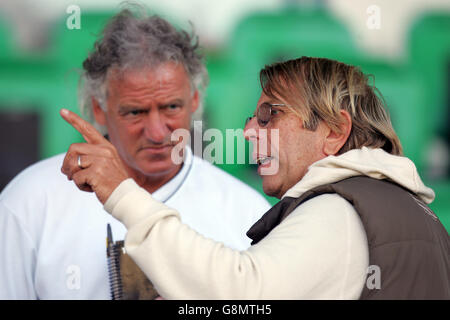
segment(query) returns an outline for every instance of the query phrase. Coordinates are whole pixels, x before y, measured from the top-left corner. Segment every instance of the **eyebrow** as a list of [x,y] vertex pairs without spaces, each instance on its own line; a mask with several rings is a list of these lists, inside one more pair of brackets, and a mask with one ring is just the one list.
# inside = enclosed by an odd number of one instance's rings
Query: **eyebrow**
[[173,104],[177,104],[184,105],[185,103],[185,101],[181,99],[176,99],[172,100],[169,100],[169,102],[158,105],[160,106],[158,107],[165,106]]
[[125,113],[132,110],[143,110],[147,109],[147,107],[128,105],[120,105],[118,108],[118,112],[121,113]]

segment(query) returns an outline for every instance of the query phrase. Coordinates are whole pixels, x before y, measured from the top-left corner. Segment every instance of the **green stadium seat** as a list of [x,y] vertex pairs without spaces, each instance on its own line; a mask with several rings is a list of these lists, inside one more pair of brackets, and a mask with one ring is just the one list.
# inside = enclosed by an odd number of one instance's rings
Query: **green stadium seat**
[[44,158],[66,150],[69,144],[76,133],[59,117],[58,110],[62,107],[67,107],[72,110],[66,99],[66,94],[65,81],[55,61],[38,59],[34,60],[19,58],[13,58],[4,64],[0,62],[0,67],[2,71],[0,75],[0,109],[11,112],[15,111],[20,112],[26,110],[34,110],[38,113],[41,120],[40,137],[40,157]]
[[[412,69],[416,70],[421,75],[426,89],[425,94],[426,103],[422,121],[426,124],[432,132],[433,136],[445,136],[450,137],[450,130],[448,126],[448,117],[450,114],[449,96],[450,80],[450,15],[446,12],[438,12],[434,11],[421,14],[413,23],[408,34],[409,63]],[[436,213],[449,232],[450,228],[450,181],[444,181],[437,182],[432,182],[431,187],[436,191],[436,199],[430,206]]]
[[430,204],[430,208],[434,211],[448,232],[450,232],[450,181],[444,181],[440,182],[435,182],[428,184],[435,192],[436,196],[435,200]]
[[313,8],[297,9],[284,9],[277,12],[255,13],[243,19],[237,26],[233,32],[224,54],[220,59],[212,58],[208,61],[211,83],[207,95],[209,121],[210,125],[222,130],[228,128],[242,128],[244,119],[253,111],[261,91],[258,75],[259,71],[265,65],[276,61],[299,57],[304,55],[328,57],[345,61],[360,55],[354,45],[350,34],[347,30],[338,20],[322,9]]
[[59,101],[60,91],[56,86],[62,81],[57,79],[57,72],[58,66],[55,62],[39,53],[31,53],[22,51],[14,45],[13,34],[9,25],[8,26],[4,20],[0,20],[0,71],[0,111],[5,112],[10,114],[36,111],[39,117],[41,126],[38,140],[41,147],[39,151],[39,157],[45,157],[54,154],[52,150],[54,147],[55,136],[60,134],[51,131],[51,115],[49,111],[49,106],[54,105],[56,101]]
[[6,23],[5,19],[0,16],[0,61],[8,58],[12,55],[14,47],[14,42],[12,38],[12,30],[10,26]]
[[355,55],[356,48],[349,32],[340,21],[321,8],[294,8],[290,9],[283,9],[277,12],[266,12],[256,13],[242,20],[234,30],[230,43],[233,58],[244,65],[255,64],[258,69],[265,64],[298,57],[303,55],[308,56],[325,56],[332,59],[344,60]]
[[419,172],[423,173],[426,165],[426,157],[429,145],[433,137],[433,129],[423,120],[427,114],[426,88],[422,78],[416,71],[404,65],[398,65],[382,61],[369,59],[351,61],[351,64],[358,66],[366,74],[371,75],[369,83],[374,84],[382,94],[394,128],[400,139],[406,156],[413,160],[417,167]]
[[430,126],[434,127],[436,132],[446,129],[447,125],[446,121],[447,103],[447,98],[450,78],[448,74],[450,71],[450,14],[443,12],[432,12],[421,15],[412,25],[408,37],[408,48],[411,67],[418,71],[421,75],[427,88],[426,92],[427,106],[427,116],[422,120],[430,122]]

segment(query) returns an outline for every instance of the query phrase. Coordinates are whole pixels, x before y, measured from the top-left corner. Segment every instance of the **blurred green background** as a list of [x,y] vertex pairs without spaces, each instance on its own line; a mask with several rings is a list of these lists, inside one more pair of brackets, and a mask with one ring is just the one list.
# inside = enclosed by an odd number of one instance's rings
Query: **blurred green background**
[[[200,37],[210,77],[210,84],[206,92],[204,124],[202,129],[219,128],[225,134],[226,129],[242,128],[245,118],[252,113],[261,92],[257,73],[266,64],[303,55],[325,57],[360,66],[364,72],[372,74],[376,85],[383,94],[395,128],[402,142],[406,156],[413,160],[426,183],[436,191],[436,199],[431,206],[449,231],[450,227],[450,190],[449,157],[450,131],[447,124],[450,119],[450,9],[448,1],[361,1],[232,1],[227,5],[202,0],[174,1],[163,4],[153,1],[141,1],[149,8],[179,26],[186,27],[186,20],[192,20]],[[20,171],[35,161],[65,152],[71,143],[82,141],[81,137],[59,117],[58,110],[63,107],[77,112],[77,85],[82,62],[86,57],[105,22],[119,9],[118,1],[100,1],[100,5],[94,6],[87,1],[63,1],[57,5],[50,1],[12,1],[4,0],[0,7],[0,190]],[[216,164],[261,192],[261,182],[251,164]],[[70,24],[74,22],[71,4],[80,9],[80,28],[71,28]],[[268,198],[273,205],[278,199]]]

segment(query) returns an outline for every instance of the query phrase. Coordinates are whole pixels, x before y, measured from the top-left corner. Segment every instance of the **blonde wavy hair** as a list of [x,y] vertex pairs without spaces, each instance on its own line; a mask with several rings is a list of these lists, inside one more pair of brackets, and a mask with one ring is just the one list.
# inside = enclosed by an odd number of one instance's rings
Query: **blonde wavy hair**
[[352,127],[350,135],[338,154],[365,146],[373,148],[381,148],[394,155],[403,155],[402,147],[398,137],[394,130],[389,116],[385,108],[381,94],[375,86],[369,85],[368,77],[357,68],[340,62],[324,58],[302,57],[301,58],[273,64],[266,67],[260,71],[260,80],[262,88],[265,94],[273,99],[283,98],[291,109],[295,113],[302,119],[304,128],[313,131],[317,128],[319,121],[324,121],[334,132],[340,132],[340,125],[343,120],[340,114],[340,110],[345,110],[351,115]]

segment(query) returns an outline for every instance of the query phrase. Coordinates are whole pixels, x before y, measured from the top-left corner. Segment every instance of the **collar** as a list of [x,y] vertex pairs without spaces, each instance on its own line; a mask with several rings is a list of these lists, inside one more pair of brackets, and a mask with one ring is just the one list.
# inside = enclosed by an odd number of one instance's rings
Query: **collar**
[[184,159],[181,170],[169,181],[154,192],[152,193],[152,197],[159,201],[164,203],[174,196],[184,183],[188,176],[192,168],[193,164],[193,157],[192,152],[189,146],[186,146],[184,150]]
[[340,155],[326,157],[310,165],[304,177],[288,190],[282,197],[299,197],[305,192],[318,186],[339,181],[356,176],[365,176],[380,180],[385,179],[392,181],[411,191],[427,204],[433,201],[435,196],[433,190],[425,186],[421,179],[413,162],[409,159],[403,156],[392,155],[380,148],[362,147],[363,148],[350,150]]

